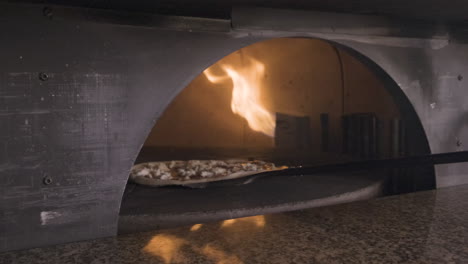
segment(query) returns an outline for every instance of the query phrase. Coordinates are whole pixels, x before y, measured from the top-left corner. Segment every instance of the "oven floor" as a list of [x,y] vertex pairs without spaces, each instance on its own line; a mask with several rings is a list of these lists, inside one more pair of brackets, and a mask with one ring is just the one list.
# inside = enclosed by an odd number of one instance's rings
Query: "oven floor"
[[381,195],[384,180],[383,173],[370,173],[368,171],[344,174],[324,174],[281,177],[256,178],[251,183],[245,184],[246,179],[212,183],[204,188],[198,189],[183,187],[170,187],[158,188],[129,184],[125,192],[121,207],[119,222],[119,233],[128,233],[137,232],[226,219],[296,210],[323,206],[373,198]]

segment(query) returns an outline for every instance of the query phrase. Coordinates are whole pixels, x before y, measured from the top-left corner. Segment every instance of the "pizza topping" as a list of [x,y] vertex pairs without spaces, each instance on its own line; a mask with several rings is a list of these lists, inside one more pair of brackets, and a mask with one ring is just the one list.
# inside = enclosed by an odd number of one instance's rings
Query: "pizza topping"
[[246,175],[253,173],[277,169],[275,164],[262,161],[230,160],[225,161],[215,160],[191,160],[187,161],[153,162],[136,165],[132,170],[131,175],[131,179],[138,177],[142,177],[152,179],[163,182],[166,181],[181,181],[179,182],[198,180],[217,180],[222,179],[234,174],[241,175]]
[[159,163],[158,168],[160,170],[164,172],[169,172],[170,170],[165,163]]
[[201,162],[198,160],[190,160],[187,162],[189,168],[190,167],[195,167],[201,165]]
[[226,173],[227,170],[223,168],[219,167],[215,167],[217,168],[214,168],[214,173],[217,175],[221,175],[225,173]]
[[206,171],[202,171],[201,174],[201,176],[205,178],[207,177],[211,177],[215,174],[212,172]]
[[194,169],[190,169],[186,171],[185,176],[190,178],[192,176],[196,175],[196,171]]
[[138,176],[145,176],[150,175],[150,170],[148,168],[144,168],[138,172],[137,175]]
[[171,161],[169,165],[169,169],[170,167],[171,169],[175,167],[176,163],[176,161]]
[[166,172],[167,173],[163,173],[160,178],[162,179],[160,180],[168,180],[172,179],[172,178],[171,174]]

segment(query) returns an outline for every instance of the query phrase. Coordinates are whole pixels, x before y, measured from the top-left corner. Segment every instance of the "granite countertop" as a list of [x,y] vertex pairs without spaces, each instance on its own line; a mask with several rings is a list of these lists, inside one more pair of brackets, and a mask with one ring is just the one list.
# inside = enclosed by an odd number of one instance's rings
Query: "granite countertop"
[[468,185],[390,197],[334,206],[270,215],[251,217],[122,236],[30,250],[0,253],[0,263],[227,263],[468,263]]

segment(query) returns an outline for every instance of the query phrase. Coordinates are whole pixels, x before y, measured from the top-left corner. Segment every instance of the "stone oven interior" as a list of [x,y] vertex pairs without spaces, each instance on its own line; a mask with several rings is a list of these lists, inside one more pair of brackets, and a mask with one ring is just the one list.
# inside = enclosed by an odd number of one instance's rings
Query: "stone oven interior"
[[[424,144],[424,139],[416,137],[406,130],[405,108],[390,93],[386,83],[377,76],[375,72],[345,49],[323,40],[306,38],[277,38],[256,43],[236,51],[217,61],[196,77],[173,100],[160,116],[147,138],[136,160],[136,164],[155,161],[186,160],[224,160],[229,159],[262,160],[292,167],[303,166],[315,166],[353,161],[389,158],[418,154],[417,144]],[[148,229],[255,214],[263,211],[257,207],[278,207],[276,211],[295,210],[294,203],[317,200],[311,193],[318,192],[322,198],[339,194],[356,192],[378,183],[382,184],[361,196],[349,196],[348,200],[369,198],[375,196],[407,192],[429,188],[427,184],[419,186],[413,176],[415,169],[362,171],[358,173],[337,173],[298,179],[283,177],[271,179],[255,179],[247,184],[239,180],[226,181],[199,186],[195,189],[187,187],[146,187],[128,183],[122,203],[120,225],[121,232]],[[255,131],[248,119],[232,109],[233,100],[236,83],[229,77],[217,82],[211,81],[209,75],[228,76],[223,70],[227,66],[236,71],[247,82],[255,82],[247,89],[257,89],[258,95],[257,106],[275,118],[273,127]],[[321,193],[319,189],[327,189],[326,185],[342,186],[343,189]],[[264,67],[263,71],[256,73],[253,63],[260,63]],[[145,220],[138,220],[138,215],[153,216]],[[426,178],[431,177],[430,168],[425,168]],[[196,212],[201,215],[187,217],[183,215]],[[318,205],[304,205],[300,208]],[[336,203],[345,201],[337,199]]]
[[230,158],[263,158],[300,165],[339,160],[358,157],[357,153],[342,155],[344,150],[342,125],[344,117],[359,116],[381,120],[381,143],[373,142],[375,150],[362,153],[363,157],[391,156],[391,146],[387,129],[392,120],[400,120],[400,109],[384,86],[383,82],[364,65],[347,52],[323,40],[300,38],[278,38],[257,43],[241,49],[221,59],[208,68],[219,71],[220,65],[233,65],[234,69],[240,69],[250,66],[248,59],[253,58],[265,65],[265,72],[259,76],[260,104],[269,112],[277,115],[277,123],[283,122],[284,126],[276,124],[276,136],[268,136],[251,128],[244,118],[231,110],[232,90],[232,81],[227,79],[221,83],[211,83],[203,72],[199,75],[179,94],[175,98],[162,114],[151,131],[138,157],[137,162],[158,159],[207,159]]

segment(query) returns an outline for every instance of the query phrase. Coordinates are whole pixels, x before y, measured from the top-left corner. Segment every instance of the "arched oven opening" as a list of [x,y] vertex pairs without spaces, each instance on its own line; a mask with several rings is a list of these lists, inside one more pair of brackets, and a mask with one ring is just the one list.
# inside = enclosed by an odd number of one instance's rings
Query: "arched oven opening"
[[[193,184],[174,184],[156,187],[141,184],[154,181],[174,180],[174,172],[184,181],[215,178],[218,170],[234,160],[245,165],[259,161],[274,163],[277,168],[343,163],[353,161],[392,158],[430,153],[427,140],[415,112],[401,90],[381,69],[345,48],[322,40],[303,38],[278,38],[257,43],[241,49],[223,58],[208,68],[197,77],[176,97],[159,118],[141,150],[132,173],[144,180],[134,182],[132,176],[127,185],[121,207],[119,229],[122,233],[223,219],[315,207],[433,188],[434,174],[432,166],[401,169],[388,169],[328,172],[309,175],[258,177],[254,175],[222,181],[204,181]],[[188,167],[171,169],[179,161]]]

